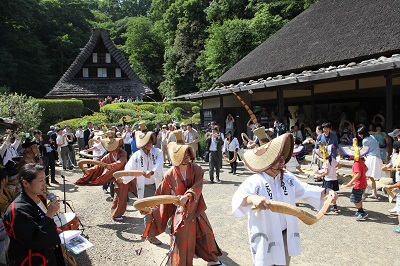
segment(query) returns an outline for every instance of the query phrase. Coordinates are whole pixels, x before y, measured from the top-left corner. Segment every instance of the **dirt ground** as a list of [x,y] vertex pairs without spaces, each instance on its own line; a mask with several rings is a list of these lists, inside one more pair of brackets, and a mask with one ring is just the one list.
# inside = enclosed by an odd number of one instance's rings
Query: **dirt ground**
[[[292,258],[290,265],[392,265],[394,261],[394,256],[398,251],[399,235],[392,232],[391,228],[397,224],[397,216],[389,215],[387,210],[395,207],[394,203],[389,203],[386,197],[381,193],[382,200],[367,200],[363,205],[369,215],[368,220],[357,222],[353,215],[356,210],[349,200],[350,188],[340,189],[338,205],[342,212],[338,213],[330,212],[317,223],[310,226],[299,222],[302,247],[302,255]],[[79,169],[66,172],[57,167],[57,178],[61,182],[60,173],[66,177],[66,198],[83,224],[85,233],[94,246],[75,257],[79,265],[117,266],[122,265],[165,265],[166,261],[165,257],[169,247],[169,236],[164,233],[158,238],[164,243],[160,246],[156,246],[140,239],[144,228],[142,215],[132,207],[133,195],[131,195],[124,221],[118,222],[112,220],[110,214],[111,198],[109,194],[104,194],[101,187],[74,186],[73,182],[82,175]],[[225,164],[221,173],[222,184],[210,184],[207,164],[199,162],[205,171],[205,180],[203,188],[203,194],[208,208],[206,212],[214,231],[217,242],[224,253],[220,260],[227,266],[242,265],[252,265],[251,256],[247,234],[247,218],[241,219],[234,218],[231,214],[231,198],[237,188],[251,173],[243,165],[239,165],[238,170],[239,175],[234,176],[228,173],[230,167]],[[52,192],[63,198],[62,185],[51,187]],[[207,265],[203,260],[196,258],[192,265]],[[310,212],[314,212],[311,208],[300,203],[300,207]],[[348,169],[343,169],[341,173],[348,173]],[[304,181],[314,182],[312,177]],[[70,212],[69,206],[66,212]]]

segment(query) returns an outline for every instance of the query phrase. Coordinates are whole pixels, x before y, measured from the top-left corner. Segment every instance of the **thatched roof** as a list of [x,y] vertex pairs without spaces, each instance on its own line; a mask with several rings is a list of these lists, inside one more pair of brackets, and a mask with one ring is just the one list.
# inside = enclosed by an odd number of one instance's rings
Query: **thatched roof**
[[[244,91],[257,90],[263,89],[264,90],[274,91],[283,86],[288,86],[292,87],[299,86],[304,86],[306,84],[328,82],[337,79],[345,79],[360,76],[381,74],[386,72],[395,70],[400,71],[400,54],[394,54],[389,57],[382,56],[378,58],[373,58],[359,62],[352,62],[335,66],[325,67],[313,70],[305,70],[300,73],[291,73],[287,75],[277,75],[272,77],[260,78],[257,80],[251,80],[247,82],[240,82],[237,84],[230,84],[228,87],[236,92]],[[198,100],[198,99],[215,97],[221,95],[232,94],[229,90],[222,86],[218,86],[207,90],[183,95],[173,98],[175,100]]]
[[[50,98],[93,97],[120,96],[119,95],[125,96],[125,98],[130,96],[134,97],[139,96],[141,99],[143,94],[153,94],[153,91],[148,88],[140,79],[132,69],[129,64],[129,63],[115,46],[109,36],[109,32],[104,29],[93,29],[92,36],[75,60],[50,92],[44,97]],[[122,71],[126,74],[127,78],[110,78],[92,79],[75,78],[76,74],[81,70],[85,62],[91,55],[99,40],[102,41],[114,60],[118,63]]]
[[218,79],[217,83],[231,84],[275,76],[279,74],[284,75],[292,73],[300,73],[304,70],[313,70],[332,65],[338,65],[361,61],[372,58],[377,58],[382,55],[387,56],[400,52],[400,0],[382,0],[376,1],[354,0],[320,0],[295,18],[251,52],[225,73]]

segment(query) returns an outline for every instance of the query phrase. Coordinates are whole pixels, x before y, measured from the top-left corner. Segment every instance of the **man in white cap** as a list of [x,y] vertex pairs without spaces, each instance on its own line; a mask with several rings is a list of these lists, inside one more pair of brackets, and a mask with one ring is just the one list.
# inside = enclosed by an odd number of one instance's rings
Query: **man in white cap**
[[293,134],[286,133],[259,147],[248,151],[243,156],[243,160],[247,167],[255,173],[244,181],[232,197],[232,212],[235,217],[243,217],[248,214],[248,232],[252,255],[253,265],[257,266],[272,265],[289,265],[291,256],[299,255],[301,251],[300,246],[300,237],[297,217],[276,212],[270,211],[271,201],[277,201],[284,202],[291,205],[295,205],[295,200],[301,198],[318,209],[322,207],[325,198],[329,193],[329,197],[336,198],[337,194],[332,190],[309,185],[300,181],[290,173],[284,172],[284,164],[289,161],[293,151],[294,145]]
[[[138,199],[154,196],[156,189],[161,182],[163,174],[163,155],[160,149],[153,147],[156,143],[156,134],[152,131],[148,131],[145,123],[140,123],[141,132],[137,131],[135,135],[137,148],[140,148],[130,158],[125,167],[125,171],[134,170],[138,170],[143,171],[143,175],[135,177],[133,176],[125,176],[117,179],[119,189],[127,191],[127,188],[132,186],[131,182],[136,182],[137,194]],[[125,208],[122,207],[120,213],[119,212],[121,219],[123,213],[126,209],[126,203],[128,198],[128,192],[124,193],[119,193],[120,197],[118,207],[117,205],[117,210],[119,209],[121,204],[125,204]],[[154,237],[148,238],[149,242],[158,245],[162,242],[155,237]],[[144,217],[144,223],[146,224],[149,218],[149,214]]]

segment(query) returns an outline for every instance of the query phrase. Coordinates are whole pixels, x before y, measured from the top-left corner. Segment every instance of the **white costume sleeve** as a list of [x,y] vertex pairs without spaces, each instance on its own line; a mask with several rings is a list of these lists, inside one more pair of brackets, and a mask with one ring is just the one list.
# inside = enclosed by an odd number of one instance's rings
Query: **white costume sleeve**
[[324,203],[324,199],[321,198],[322,191],[325,190],[322,188],[314,185],[310,185],[306,183],[300,181],[295,177],[293,175],[293,179],[295,186],[295,198],[298,199],[302,199],[315,208],[319,210],[321,209]]
[[[138,150],[131,156],[129,160],[126,164],[124,170],[140,170],[136,161],[137,161],[137,159],[140,155],[140,150]],[[127,184],[135,178],[134,176],[123,176],[122,179],[124,184]]]
[[21,142],[20,140],[16,139],[15,139],[14,143],[12,143],[11,147],[13,147],[16,152]]
[[245,180],[239,187],[232,197],[232,212],[233,216],[240,218],[245,216],[246,215],[251,211],[252,205],[242,206],[241,205],[243,201],[243,199],[250,195],[257,195],[256,188],[259,183],[253,175]]

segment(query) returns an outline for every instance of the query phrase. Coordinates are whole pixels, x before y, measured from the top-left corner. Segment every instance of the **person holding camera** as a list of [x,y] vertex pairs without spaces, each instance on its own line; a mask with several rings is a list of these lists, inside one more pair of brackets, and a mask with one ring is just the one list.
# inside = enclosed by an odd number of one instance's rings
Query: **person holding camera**
[[235,120],[233,116],[231,115],[233,114],[229,114],[226,119],[226,124],[225,133],[229,132],[229,131],[233,133],[234,131],[234,126]]
[[217,127],[213,127],[211,133],[206,140],[206,145],[207,149],[209,152],[209,168],[210,182],[214,184],[214,170],[215,168],[216,176],[216,181],[217,183],[221,183],[219,177],[221,166],[222,154],[222,150],[223,140],[220,133],[219,134],[218,129]]
[[13,131],[15,130],[7,129],[6,131],[6,135],[2,140],[2,147],[1,145],[0,155],[2,159],[2,163],[4,167],[5,165],[11,161],[14,164],[11,158],[18,157],[17,150],[21,142],[20,137]]

